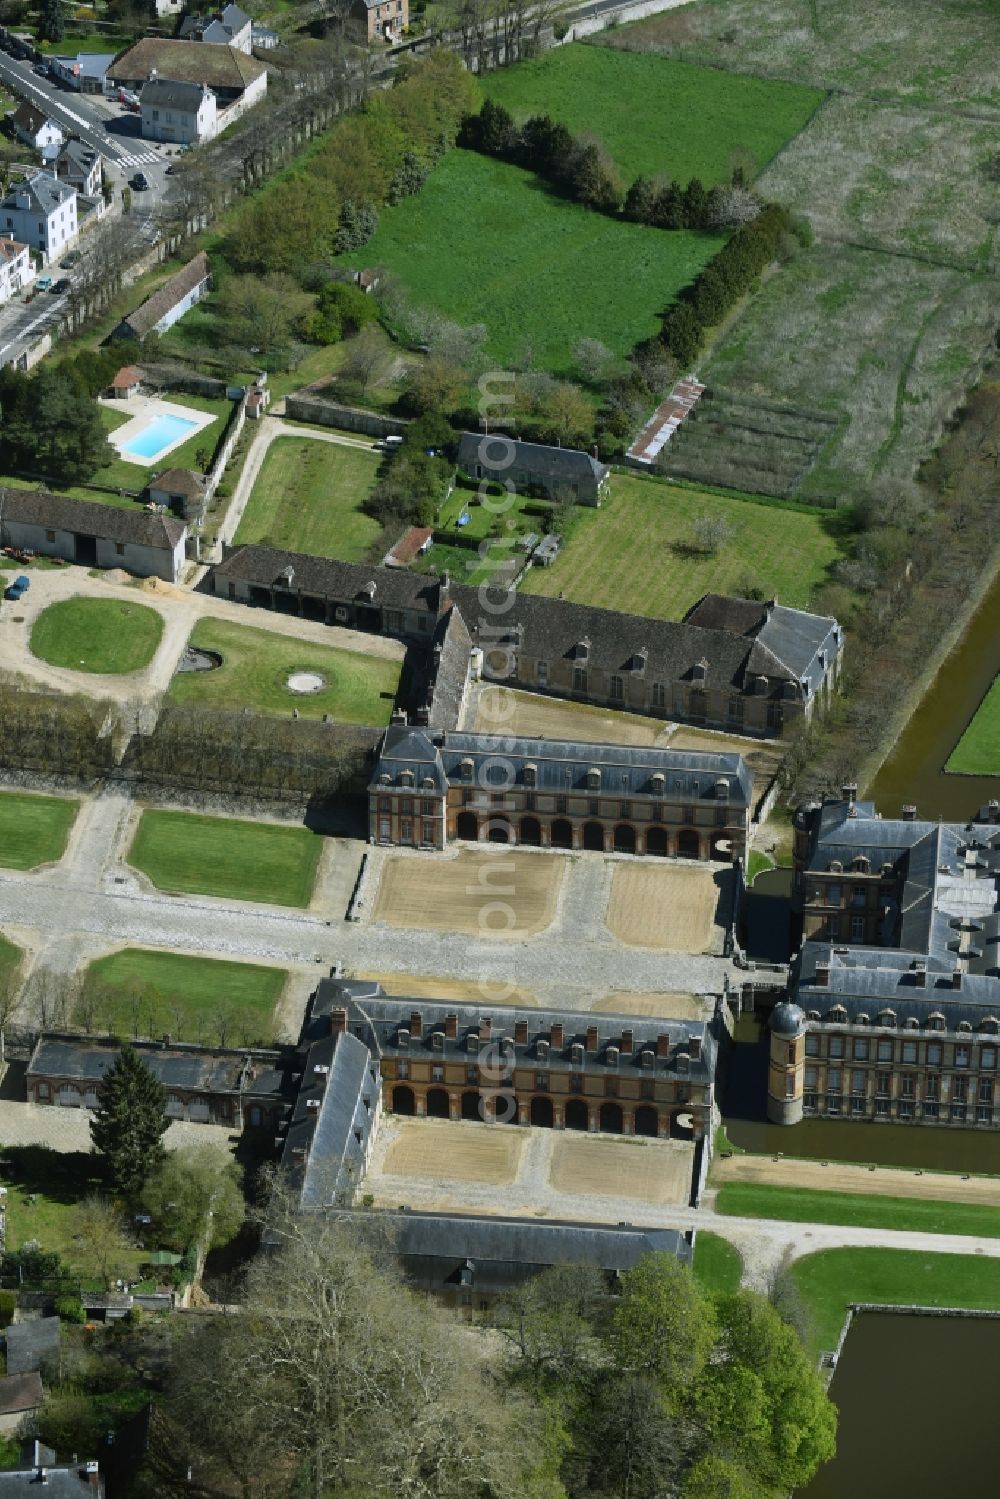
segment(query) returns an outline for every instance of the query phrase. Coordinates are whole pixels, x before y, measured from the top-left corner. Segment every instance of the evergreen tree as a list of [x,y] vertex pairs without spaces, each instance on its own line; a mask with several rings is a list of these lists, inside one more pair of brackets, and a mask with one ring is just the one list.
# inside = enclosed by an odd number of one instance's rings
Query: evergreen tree
[[39,39],[57,43],[64,37],[64,24],[60,0],[44,0],[42,8],[38,31]]
[[114,1065],[106,1072],[96,1088],[98,1103],[89,1123],[94,1149],[104,1157],[114,1188],[129,1198],[138,1192],[148,1174],[164,1160],[166,1153],[160,1139],[170,1123],[164,1112],[165,1092],[152,1072],[132,1046],[125,1044]]
[[630,221],[649,224],[653,222],[657,197],[656,185],[648,178],[640,176],[632,183],[625,197],[623,208],[623,216]]

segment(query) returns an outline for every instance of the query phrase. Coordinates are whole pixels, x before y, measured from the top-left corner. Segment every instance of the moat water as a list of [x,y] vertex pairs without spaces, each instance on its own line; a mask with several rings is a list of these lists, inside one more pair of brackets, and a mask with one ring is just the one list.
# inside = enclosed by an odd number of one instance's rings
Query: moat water
[[1000,1358],[1000,1320],[865,1313],[853,1321],[829,1391],[840,1412],[836,1455],[805,1489],[797,1490],[795,1499],[936,1499],[952,1495],[985,1496],[995,1494],[995,1430]]
[[946,659],[873,782],[864,793],[885,816],[897,816],[902,805],[914,802],[921,817],[966,821],[981,804],[1000,797],[1000,776],[970,776],[945,773],[944,765],[1000,670],[1000,580],[998,576],[978,607],[960,641]]

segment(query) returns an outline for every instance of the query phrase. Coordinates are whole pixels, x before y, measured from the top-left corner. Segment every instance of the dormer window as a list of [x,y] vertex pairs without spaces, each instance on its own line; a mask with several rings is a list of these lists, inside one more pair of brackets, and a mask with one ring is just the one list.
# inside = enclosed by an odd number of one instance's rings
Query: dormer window
[[897,1022],[897,1017],[894,1011],[887,1009],[879,1012],[877,1022],[880,1027],[896,1028]]
[[707,672],[708,662],[703,659],[693,665],[691,672],[691,678],[694,683],[701,684],[705,684],[707,677]]
[[433,791],[435,788],[435,783],[433,778],[429,776],[423,778],[421,784],[423,789]]
[[398,785],[405,787],[412,787],[414,783],[414,776],[412,771],[404,770],[398,774]]
[[663,774],[658,772],[653,774],[651,778],[651,790],[654,797],[663,799],[665,787],[665,778]]
[[725,778],[718,780],[715,784],[715,798],[720,801],[728,801],[730,790],[729,782]]
[[830,1021],[834,1023],[842,1023],[846,1022],[847,1016],[847,1010],[841,1005],[835,1005],[830,1008],[829,1015]]
[[589,637],[585,637],[575,645],[575,658],[577,661],[586,662],[589,658],[590,645],[591,643]]
[[534,764],[527,764],[524,768],[524,784],[529,787],[535,787],[537,784],[537,766]]
[[587,772],[587,786],[588,790],[600,790],[601,784],[601,773],[599,768],[591,767]]
[[474,764],[472,758],[466,758],[461,761],[460,769],[461,773],[461,777],[464,782],[471,782],[473,778]]
[[753,691],[757,696],[767,695],[769,688],[769,680],[767,676],[761,675],[757,675],[753,681]]
[[853,871],[860,873],[868,873],[870,870],[870,862],[867,856],[863,855],[859,855],[854,858],[852,866]]

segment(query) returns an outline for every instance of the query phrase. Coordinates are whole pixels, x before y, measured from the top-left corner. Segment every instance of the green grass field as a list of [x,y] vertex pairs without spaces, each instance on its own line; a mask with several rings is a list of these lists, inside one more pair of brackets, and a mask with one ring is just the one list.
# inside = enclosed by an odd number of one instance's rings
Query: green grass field
[[693,1269],[695,1277],[702,1289],[710,1293],[729,1294],[739,1289],[742,1273],[742,1259],[737,1249],[721,1236],[707,1231],[699,1230],[696,1237]]
[[[97,1157],[93,1153],[59,1151],[40,1145],[3,1145],[2,1150],[4,1163],[3,1182],[7,1189],[6,1244],[8,1249],[16,1249],[35,1239],[43,1251],[58,1253],[72,1268],[77,1251],[76,1225],[79,1206],[88,1195],[107,1193],[107,1183]],[[128,1272],[137,1276],[145,1252],[138,1250],[126,1257]]]
[[76,597],[49,605],[39,616],[31,630],[30,647],[34,655],[51,665],[95,674],[123,674],[136,671],[148,665],[157,650],[163,631],[163,618],[157,611],[138,603],[125,603],[116,599]]
[[119,1035],[138,1034],[154,1038],[167,1033],[176,1041],[226,1045],[269,1044],[274,1038],[274,1012],[288,976],[285,970],[243,963],[214,960],[174,953],[129,948],[91,963],[86,974],[84,1003],[101,1029]]
[[946,771],[977,775],[1000,775],[1000,676],[994,682],[979,708],[946,763]]
[[859,1302],[894,1305],[916,1304],[937,1307],[1000,1310],[1000,1259],[868,1248],[825,1250],[795,1261],[791,1273],[813,1317],[816,1350],[834,1350],[850,1303]]
[[[610,482],[611,495],[599,509],[577,508],[568,542],[551,568],[530,570],[521,589],[607,608],[626,608],[637,614],[676,620],[706,592],[739,593],[753,587],[794,607],[808,607],[815,588],[826,580],[829,567],[842,555],[839,541],[828,531],[822,514],[723,496],[614,473]],[[713,556],[694,550],[694,523],[704,514],[723,518],[733,531]]]
[[76,800],[11,792],[0,792],[0,866],[25,870],[61,859],[80,804]]
[[670,233],[614,220],[552,195],[529,172],[467,151],[452,150],[435,169],[421,192],[382,212],[377,232],[360,253],[343,258],[352,265],[383,265],[398,276],[416,303],[436,309],[463,324],[485,323],[490,332],[488,355],[504,363],[523,355],[529,342],[535,368],[568,371],[575,345],[583,335],[598,339],[620,355],[659,330],[659,314],[722,246],[721,237],[684,231]]
[[284,549],[351,562],[362,561],[383,530],[381,524],[360,509],[374,487],[382,456],[375,451],[304,437],[281,437],[270,444],[234,539],[234,544],[259,543]]
[[[193,646],[221,653],[224,665],[214,671],[177,673],[169,689],[169,699],[180,704],[202,704],[215,708],[249,709],[288,717],[295,708],[302,717],[318,719],[329,713],[337,722],[381,726],[388,725],[400,674],[401,661],[369,656],[332,647],[297,641],[293,637],[218,620],[204,619],[197,624],[188,642]],[[328,684],[323,690],[310,694],[292,693],[287,686],[289,674],[304,670],[320,673]]]
[[[544,112],[573,131],[600,138],[628,181],[639,174],[686,180],[697,175],[707,186],[729,178],[735,149],[750,153],[759,171],[808,120],[825,96],[820,90],[765,79],[734,75],[665,58],[617,51],[581,43],[561,46],[540,58],[487,75],[482,82],[483,91],[518,117]],[[642,130],[636,130],[637,110],[641,110]]]
[[279,826],[160,810],[144,811],[129,853],[129,862],[161,889],[305,908],[309,902],[322,845],[319,837],[303,827]]
[[890,1229],[919,1232],[965,1234],[981,1237],[1000,1238],[1000,1207],[855,1193],[726,1182],[718,1190],[717,1211],[724,1215]]
[[23,956],[22,949],[9,941],[0,932],[0,991],[2,991],[5,985],[14,979],[20,966]]

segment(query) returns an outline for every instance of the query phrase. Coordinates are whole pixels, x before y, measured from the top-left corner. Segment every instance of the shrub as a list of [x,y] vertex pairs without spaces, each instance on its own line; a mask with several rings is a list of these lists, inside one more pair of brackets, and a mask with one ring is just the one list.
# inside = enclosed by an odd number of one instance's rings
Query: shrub
[[82,1325],[86,1320],[86,1312],[79,1296],[64,1295],[57,1298],[55,1305],[55,1311],[60,1320],[67,1323]]
[[6,1328],[11,1325],[16,1307],[17,1301],[16,1294],[12,1291],[5,1290],[0,1292],[0,1328]]

